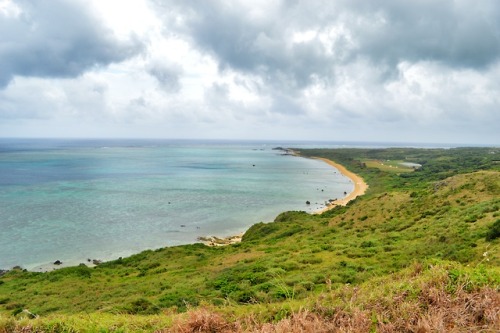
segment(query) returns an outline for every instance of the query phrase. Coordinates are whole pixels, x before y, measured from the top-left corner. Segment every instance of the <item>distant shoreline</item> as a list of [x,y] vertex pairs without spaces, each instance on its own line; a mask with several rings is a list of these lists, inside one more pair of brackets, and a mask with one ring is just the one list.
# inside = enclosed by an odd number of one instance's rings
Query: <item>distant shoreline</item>
[[320,214],[333,208],[337,206],[346,206],[349,202],[362,195],[366,193],[368,186],[362,177],[346,169],[344,166],[329,159],[323,158],[313,157],[316,159],[323,161],[333,167],[337,169],[343,175],[348,178],[353,182],[354,186],[353,191],[348,194],[343,198],[332,201],[331,204],[326,207],[315,212],[316,214]]
[[[313,157],[313,159],[321,160],[336,169],[344,176],[350,179],[354,185],[354,189],[343,198],[331,201],[329,205],[314,212],[313,214],[320,214],[336,207],[337,206],[346,206],[349,202],[366,193],[368,185],[362,177],[348,170],[342,165],[331,160],[325,158]],[[236,235],[219,238],[215,236],[203,237],[198,238],[199,241],[207,246],[212,246],[210,247],[230,245],[241,242],[244,232],[243,233]],[[286,149],[286,154],[299,157],[303,157],[298,153],[290,149]]]
[[[349,193],[343,198],[332,201],[328,205],[313,212],[313,214],[320,214],[337,206],[344,206],[352,200],[365,193],[368,187],[368,186],[360,176],[348,170],[342,165],[326,158],[313,157],[313,159],[320,160],[335,168],[344,176],[350,179],[354,185],[354,190]],[[204,244],[208,246],[221,246],[233,244],[241,242],[243,236],[245,232],[243,232],[237,235],[231,235],[226,237],[208,236],[199,236],[196,242]],[[75,260],[70,262],[66,262],[61,265],[55,265],[51,263],[36,266],[30,269],[30,271],[44,272],[59,268],[78,265]],[[290,149],[286,149],[287,154],[299,157],[308,158],[304,156],[302,156],[297,152]],[[88,266],[94,266],[86,262],[84,263]]]
[[[310,157],[313,159],[320,160],[335,168],[344,176],[348,178],[353,182],[354,186],[354,190],[341,199],[336,199],[324,208],[317,210],[314,214],[320,214],[333,208],[337,206],[345,206],[351,201],[360,196],[364,194],[368,188],[368,184],[364,180],[363,178],[356,174],[350,171],[343,165],[326,158],[314,157]],[[304,157],[299,153],[291,149],[285,149],[286,153],[293,155],[293,156]]]

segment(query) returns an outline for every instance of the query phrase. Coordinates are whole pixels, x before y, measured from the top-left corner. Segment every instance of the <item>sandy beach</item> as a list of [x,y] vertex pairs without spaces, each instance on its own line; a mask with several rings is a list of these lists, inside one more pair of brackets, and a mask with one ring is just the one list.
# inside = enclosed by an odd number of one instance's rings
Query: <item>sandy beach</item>
[[[351,180],[354,185],[354,190],[341,199],[334,200],[327,206],[313,213],[316,214],[320,214],[337,206],[345,206],[352,200],[364,194],[368,188],[368,186],[362,178],[356,174],[348,170],[342,165],[325,158],[314,158],[325,162],[335,168],[343,175]],[[208,246],[223,246],[233,244],[240,242],[244,233],[238,235],[219,238],[214,236],[204,237],[199,237],[198,240]],[[295,156],[300,156],[300,155],[291,150],[288,151]]]
[[348,170],[342,165],[325,158],[315,158],[321,160],[339,170],[341,174],[347,177],[353,182],[354,186],[354,190],[344,197],[331,202],[331,204],[315,213],[318,214],[333,208],[336,206],[345,206],[349,202],[359,196],[364,194],[368,188],[368,186],[362,178],[356,174]]

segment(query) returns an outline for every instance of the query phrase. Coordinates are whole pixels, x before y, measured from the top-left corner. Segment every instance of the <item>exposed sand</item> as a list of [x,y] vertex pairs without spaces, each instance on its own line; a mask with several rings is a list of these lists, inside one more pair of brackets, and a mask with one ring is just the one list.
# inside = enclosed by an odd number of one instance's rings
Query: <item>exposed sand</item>
[[333,201],[326,207],[315,212],[317,214],[322,213],[337,206],[345,206],[349,202],[359,196],[364,194],[368,188],[368,186],[361,177],[354,173],[348,170],[342,165],[325,158],[315,158],[323,161],[339,170],[340,173],[347,177],[353,182],[354,186],[354,190],[344,197],[344,198]]
[[[342,165],[325,158],[314,158],[325,162],[335,168],[343,175],[349,178],[354,183],[354,190],[344,197],[344,198],[333,201],[326,207],[314,212],[316,214],[320,214],[337,206],[344,206],[352,200],[365,193],[368,188],[368,186],[360,176],[348,170]],[[241,242],[243,233],[238,235],[219,238],[214,236],[206,237],[200,237],[197,239],[207,246],[224,246]],[[296,156],[301,156],[290,149],[289,152]]]
[[[349,202],[359,196],[364,194],[367,190],[368,186],[360,176],[348,170],[342,165],[325,158],[314,158],[320,160],[321,160],[337,169],[342,174],[350,179],[354,185],[354,190],[344,197],[344,198],[333,201],[326,207],[314,212],[316,214],[320,214],[337,206],[345,206]],[[203,237],[199,237],[198,241],[208,246],[223,246],[241,242],[244,232],[237,235],[220,238],[215,236]],[[40,265],[30,270],[32,271],[45,272],[68,266],[76,266],[77,262],[72,262],[59,265],[50,264]],[[90,267],[95,266],[95,263],[100,261],[94,259],[93,263],[85,263]],[[287,152],[296,156],[301,156],[298,154],[292,150],[287,150]]]

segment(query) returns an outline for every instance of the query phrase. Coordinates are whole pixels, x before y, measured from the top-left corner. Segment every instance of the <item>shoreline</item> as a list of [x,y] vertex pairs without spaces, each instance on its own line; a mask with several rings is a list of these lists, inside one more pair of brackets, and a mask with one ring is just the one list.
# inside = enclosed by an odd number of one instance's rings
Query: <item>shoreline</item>
[[342,165],[329,159],[324,158],[314,157],[314,159],[320,160],[326,163],[335,168],[344,176],[348,178],[352,181],[354,185],[354,189],[343,198],[334,200],[329,205],[324,208],[317,211],[313,214],[320,214],[333,208],[337,206],[346,206],[349,202],[362,195],[365,194],[368,188],[368,184],[364,180],[363,178],[356,174],[348,170]]
[[[336,169],[344,176],[350,179],[354,185],[354,189],[343,198],[332,201],[325,207],[315,211],[311,214],[320,214],[336,207],[337,206],[344,206],[352,200],[365,193],[368,188],[368,186],[360,176],[348,170],[342,165],[326,158],[313,157],[313,159],[321,160]],[[214,247],[223,246],[240,243],[245,232],[244,231],[236,235],[232,235],[224,237],[210,236],[199,236],[194,243],[201,243],[207,246]],[[57,265],[50,263],[39,265],[28,270],[30,271],[37,272],[45,272],[65,267],[72,267],[75,261],[70,261],[61,265]],[[290,149],[286,149],[288,154],[298,157],[307,158]],[[88,267],[93,267],[97,265],[85,261],[84,264]],[[98,260],[100,263],[105,261]]]
[[[335,168],[344,176],[350,179],[354,185],[354,189],[343,198],[332,201],[325,207],[315,211],[311,214],[320,214],[336,207],[337,206],[346,206],[349,202],[366,193],[368,185],[362,177],[348,170],[342,165],[329,159],[317,157],[313,157],[313,159],[320,160]],[[197,240],[209,247],[223,246],[240,243],[245,232],[243,232],[237,235],[229,236],[220,238],[215,236],[199,236]],[[288,154],[299,157],[304,157],[290,149],[286,149]]]
[[[342,175],[350,179],[354,185],[354,189],[344,197],[340,199],[333,200],[325,207],[314,212],[313,214],[320,214],[333,208],[337,206],[345,206],[352,200],[366,193],[367,188],[368,190],[368,185],[363,178],[353,172],[349,171],[346,167],[341,164],[326,158],[316,157],[310,157],[310,158],[323,161],[324,162],[338,170]],[[308,158],[303,156],[302,156],[297,152],[292,149],[284,149],[286,153],[294,156]]]

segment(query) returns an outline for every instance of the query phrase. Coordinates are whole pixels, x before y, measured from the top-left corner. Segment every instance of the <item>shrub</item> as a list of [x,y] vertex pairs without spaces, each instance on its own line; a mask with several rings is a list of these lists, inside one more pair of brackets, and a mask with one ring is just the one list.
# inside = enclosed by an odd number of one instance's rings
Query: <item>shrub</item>
[[478,217],[477,215],[469,215],[471,216],[467,216],[465,219],[465,222],[472,223],[477,221]]
[[199,306],[199,301],[194,292],[187,290],[178,290],[171,292],[167,293],[160,298],[160,307],[176,307],[179,312],[185,312],[189,306]]
[[244,290],[238,291],[231,295],[232,298],[238,302],[244,304],[251,303],[255,303],[256,301],[256,295],[254,291],[249,289]]
[[285,222],[294,221],[310,217],[310,215],[303,211],[287,211],[289,212],[284,212],[280,214],[275,218],[274,222]]
[[486,238],[487,241],[491,241],[499,237],[500,237],[500,219],[497,220],[489,226],[489,230],[487,231]]
[[213,285],[215,289],[220,291],[223,295],[225,297],[229,296],[229,294],[233,293],[240,290],[238,284],[229,277],[225,276],[221,276],[213,282]]
[[368,241],[363,241],[360,245],[361,249],[362,248],[374,247],[375,245],[376,244],[372,241],[370,240]]
[[243,243],[244,242],[251,241],[257,241],[275,232],[280,229],[280,226],[274,223],[264,223],[260,222],[262,223],[255,224],[246,231],[242,238]]
[[275,238],[276,239],[282,238],[289,237],[304,230],[304,228],[298,225],[297,225],[277,235]]
[[319,264],[323,262],[324,261],[320,258],[312,256],[309,257],[301,258],[300,263],[305,264]]
[[92,270],[92,269],[83,264],[81,265],[72,267],[68,267],[57,270],[52,272],[48,274],[49,281],[58,281],[61,277],[66,276],[75,276],[81,278],[91,278]]
[[124,309],[127,313],[132,314],[142,314],[140,315],[157,314],[160,310],[160,308],[152,303],[152,302],[144,298],[141,298],[134,301],[128,306]]
[[309,281],[304,281],[300,283],[300,287],[301,286],[306,290],[308,291],[312,291],[314,289],[315,285],[313,282]]

